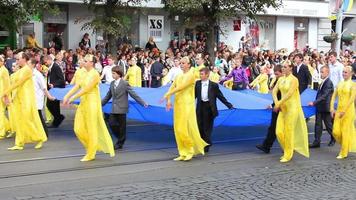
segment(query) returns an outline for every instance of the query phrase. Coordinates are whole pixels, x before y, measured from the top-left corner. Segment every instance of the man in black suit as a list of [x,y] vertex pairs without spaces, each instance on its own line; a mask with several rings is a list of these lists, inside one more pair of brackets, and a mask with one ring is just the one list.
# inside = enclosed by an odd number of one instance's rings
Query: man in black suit
[[311,85],[312,79],[311,75],[307,66],[303,64],[303,55],[299,53],[294,56],[294,61],[296,66],[293,69],[293,74],[296,78],[297,77],[299,84],[299,93],[301,94],[304,90],[308,88],[308,85]]
[[[55,88],[65,88],[65,81],[64,76],[62,70],[59,65],[54,62],[51,56],[47,55],[44,58],[44,63],[45,63],[48,68],[49,66],[47,78],[48,78],[48,89]],[[59,100],[49,101],[51,100],[47,101],[47,106],[51,114],[53,115],[54,119],[52,125],[48,127],[50,128],[56,128],[61,124],[65,117],[60,113],[60,102]]]
[[330,103],[332,95],[334,91],[334,87],[332,82],[329,78],[329,75],[330,71],[328,66],[323,66],[321,69],[321,75],[322,81],[320,86],[318,89],[317,95],[315,101],[309,103],[309,106],[315,106],[316,108],[315,131],[315,139],[313,143],[308,146],[311,148],[319,148],[320,146],[320,141],[323,129],[322,121],[323,122],[325,123],[326,129],[330,135],[331,139],[328,145],[328,146],[332,146],[335,144],[335,140],[332,135],[332,118],[330,112]]
[[218,115],[218,112],[216,102],[217,98],[230,109],[233,109],[233,105],[226,100],[219,88],[218,84],[208,80],[210,72],[208,68],[202,68],[200,71],[200,76],[201,80],[197,81],[195,85],[195,96],[197,100],[197,105],[196,109],[197,121],[199,130],[201,137],[205,142],[210,144],[204,148],[205,152],[209,152],[209,148],[212,144],[211,139],[211,134],[213,127],[214,122],[214,118]]
[[160,57],[158,56],[155,57],[155,61],[152,65],[150,70],[151,78],[152,78],[151,82],[151,86],[152,88],[156,88],[161,87],[161,83],[162,73],[164,67],[162,63],[160,61]]
[[[262,144],[260,144],[256,145],[256,148],[262,151],[267,154],[270,153],[270,149],[272,148],[273,144],[276,139],[276,127],[279,111],[272,110],[272,113],[270,125],[268,128],[268,130],[267,135]],[[279,78],[283,75],[282,72],[282,67],[281,65],[277,65],[274,67],[274,71],[275,77],[270,84],[269,88],[270,88],[271,91],[277,84]],[[279,90],[277,94],[277,99],[280,100],[281,98],[281,93]],[[272,105],[269,106],[268,109],[273,109],[274,105],[275,105],[273,101]]]

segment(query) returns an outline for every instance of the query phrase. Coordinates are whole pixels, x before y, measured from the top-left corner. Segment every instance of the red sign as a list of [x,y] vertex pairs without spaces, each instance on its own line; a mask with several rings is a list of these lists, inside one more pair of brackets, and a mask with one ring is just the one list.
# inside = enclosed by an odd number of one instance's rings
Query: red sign
[[241,20],[239,19],[237,20],[233,20],[233,27],[234,31],[241,31]]

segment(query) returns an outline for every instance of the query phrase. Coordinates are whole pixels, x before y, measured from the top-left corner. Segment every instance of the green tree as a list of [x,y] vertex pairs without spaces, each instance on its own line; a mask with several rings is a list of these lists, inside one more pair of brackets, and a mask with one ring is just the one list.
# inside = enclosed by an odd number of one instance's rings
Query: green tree
[[265,8],[270,7],[278,8],[281,4],[281,0],[165,0],[165,4],[168,9],[172,15],[176,15],[185,16],[185,20],[198,21],[202,23],[207,35],[207,50],[212,56],[214,52],[215,42],[216,35],[220,29],[219,28],[218,23],[220,20],[229,19],[229,18],[244,15],[254,19],[257,13],[263,12]]
[[133,10],[133,6],[138,6],[142,2],[147,0],[83,0],[88,6],[89,10],[93,11],[95,15],[93,19],[88,22],[84,23],[82,27],[83,30],[91,29],[95,32],[99,31],[103,31],[104,35],[109,43],[109,52],[114,53],[116,49],[116,41],[115,39],[119,36],[127,34],[130,29],[131,23],[131,16]]
[[50,4],[52,0],[42,1],[44,0],[0,0],[0,25],[4,28],[10,31],[18,31],[19,27],[25,23],[29,22],[33,16],[37,15],[41,15],[45,11],[57,12],[57,8],[54,4]]

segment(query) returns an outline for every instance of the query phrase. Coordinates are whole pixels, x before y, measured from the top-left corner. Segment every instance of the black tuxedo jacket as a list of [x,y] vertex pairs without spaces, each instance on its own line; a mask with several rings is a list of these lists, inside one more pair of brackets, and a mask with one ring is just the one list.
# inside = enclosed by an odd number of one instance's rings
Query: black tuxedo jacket
[[53,85],[54,88],[64,88],[65,86],[65,81],[64,76],[62,70],[57,63],[53,63],[53,65],[49,72],[48,73],[48,83]]
[[[219,86],[217,83],[210,81],[209,80],[208,90],[208,94],[209,104],[211,108],[213,116],[214,117],[216,117],[218,114],[217,106],[216,104],[216,100],[217,98],[230,109],[233,108],[233,105],[226,100],[219,88]],[[201,105],[201,100],[202,102],[201,96],[202,82],[201,80],[197,80],[195,86],[195,97],[197,100],[197,113],[200,113]]]
[[307,66],[303,64],[302,64],[300,68],[298,74],[297,71],[297,66],[293,67],[293,74],[296,78],[297,77],[299,84],[299,92],[300,94],[309,86],[307,85],[311,85],[311,80],[312,82],[311,75]]
[[316,99],[314,102],[315,107],[317,112],[330,112],[330,104],[332,95],[334,91],[334,87],[332,82],[328,77],[324,82],[321,87],[319,87],[317,94]]

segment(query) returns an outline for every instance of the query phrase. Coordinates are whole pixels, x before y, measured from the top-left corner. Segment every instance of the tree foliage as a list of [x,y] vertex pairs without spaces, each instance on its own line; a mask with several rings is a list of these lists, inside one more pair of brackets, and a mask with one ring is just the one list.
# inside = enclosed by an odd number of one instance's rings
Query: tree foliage
[[114,38],[118,36],[127,34],[130,29],[131,23],[131,18],[133,7],[141,4],[144,0],[84,0],[84,3],[88,5],[89,10],[93,11],[95,15],[89,22],[85,22],[82,27],[83,30],[91,29],[95,32],[102,31],[105,35],[109,41],[109,47],[112,53],[113,52],[114,44],[115,43]]
[[166,8],[170,11],[171,15],[177,15],[182,16],[183,20],[189,21],[198,22],[206,28],[206,32],[208,36],[207,46],[208,45],[208,53],[213,53],[214,44],[214,40],[219,21],[233,17],[242,16],[246,16],[254,19],[256,15],[264,12],[264,9],[269,7],[278,8],[281,4],[283,0],[166,0],[165,2]]
[[51,5],[51,0],[0,0],[0,25],[8,30],[13,31],[17,31],[20,26],[30,21],[32,17],[38,15],[42,16],[44,11],[57,12],[58,8],[52,4]]

